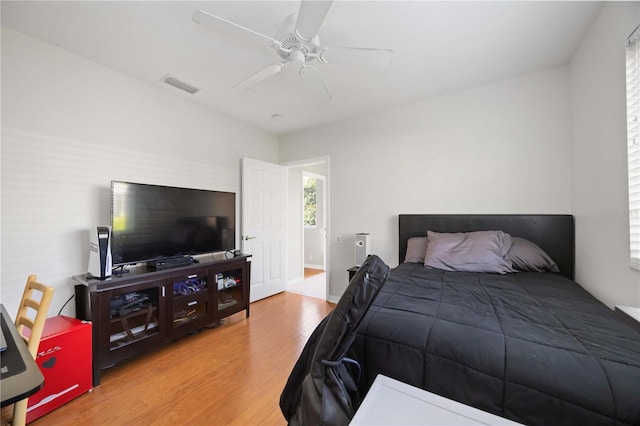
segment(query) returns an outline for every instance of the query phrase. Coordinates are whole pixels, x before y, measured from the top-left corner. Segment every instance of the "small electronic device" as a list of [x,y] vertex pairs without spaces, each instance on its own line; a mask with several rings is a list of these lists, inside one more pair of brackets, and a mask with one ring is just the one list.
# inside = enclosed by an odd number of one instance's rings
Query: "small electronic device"
[[160,270],[192,265],[194,263],[194,259],[190,256],[178,256],[176,257],[166,258],[150,261],[147,262],[147,268],[154,270]]
[[103,280],[111,276],[112,272],[111,239],[111,226],[97,226],[95,230],[91,230],[89,263],[88,268],[88,273],[94,277]]
[[369,255],[371,254],[371,235],[368,233],[356,233],[355,236],[355,266],[361,266]]

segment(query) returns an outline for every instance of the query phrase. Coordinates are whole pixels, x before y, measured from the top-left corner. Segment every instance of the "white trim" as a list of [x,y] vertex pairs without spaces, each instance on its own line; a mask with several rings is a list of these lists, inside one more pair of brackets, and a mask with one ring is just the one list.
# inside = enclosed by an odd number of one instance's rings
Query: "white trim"
[[325,181],[324,180],[326,179],[326,176],[317,174],[315,173],[304,170],[302,172],[304,177],[305,176],[310,178],[314,178]]
[[629,233],[630,267],[634,269],[640,270],[640,37],[638,33],[639,25],[632,33],[627,41],[626,58],[626,88],[627,110],[627,149],[628,171]]
[[308,268],[312,269],[323,270],[324,272],[324,267],[321,265],[309,264],[305,263],[304,266],[304,268]]
[[626,65],[627,109],[627,152],[629,203],[629,240],[630,264],[631,268],[640,270],[640,42],[638,32],[638,26],[627,40]]
[[325,229],[326,233],[325,256],[325,282],[327,299],[326,300],[333,303],[337,303],[329,296],[330,292],[330,280],[331,258],[331,246],[330,242],[331,230],[331,221],[330,214],[331,210],[330,206],[331,200],[330,182],[331,182],[330,176],[331,172],[330,161],[330,155],[306,159],[279,163],[283,166],[290,168],[295,168],[320,164],[325,164],[326,168],[325,185],[323,185],[325,193],[324,205],[326,210],[325,213]]
[[[326,176],[325,176],[304,170],[302,172],[302,198],[303,204],[302,209],[304,209],[304,178],[314,178],[318,181],[322,182],[321,188],[322,190],[321,199],[322,203],[322,215],[324,227],[324,246],[322,264],[321,269],[326,270],[327,257],[328,241],[327,237],[328,235],[327,229],[328,219],[327,212],[328,214],[327,203],[327,182],[328,180]],[[303,254],[305,245],[304,234],[304,229],[311,229],[318,230],[317,219],[316,221],[316,226],[306,226],[303,222],[302,237]],[[319,232],[323,232],[321,228]],[[317,211],[316,213],[316,218],[317,218]],[[303,257],[303,263],[304,261],[304,255]]]
[[280,164],[289,168],[296,168],[300,167],[326,163],[328,166],[329,162],[329,156],[320,156],[322,157],[309,158],[311,159],[298,160],[286,162]]
[[339,297],[328,295],[326,300],[332,303],[337,304],[339,302],[340,298],[341,297]]

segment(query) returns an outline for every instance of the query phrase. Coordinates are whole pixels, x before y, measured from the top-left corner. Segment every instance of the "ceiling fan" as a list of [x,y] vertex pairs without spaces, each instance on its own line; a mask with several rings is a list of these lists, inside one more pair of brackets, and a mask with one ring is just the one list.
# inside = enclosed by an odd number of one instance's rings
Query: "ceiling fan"
[[236,84],[235,87],[246,90],[265,80],[269,79],[290,66],[299,66],[299,75],[308,87],[331,99],[331,95],[317,69],[314,65],[318,63],[335,64],[351,64],[383,69],[390,67],[394,50],[387,49],[352,47],[326,47],[321,45],[318,34],[320,28],[332,4],[332,1],[302,0],[297,17],[289,16],[284,27],[273,37],[263,34],[202,10],[197,10],[193,16],[193,22],[223,32],[234,37],[256,44],[265,45],[273,49],[279,57],[279,61],[268,65]]

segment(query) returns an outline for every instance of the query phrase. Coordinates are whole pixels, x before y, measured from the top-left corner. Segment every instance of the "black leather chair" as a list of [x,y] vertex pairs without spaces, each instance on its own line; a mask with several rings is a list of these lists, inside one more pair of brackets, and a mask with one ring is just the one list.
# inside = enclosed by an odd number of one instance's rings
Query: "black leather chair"
[[357,410],[360,400],[357,389],[360,367],[357,361],[347,358],[346,355],[355,338],[361,321],[389,275],[389,268],[378,256],[370,255],[353,277],[334,310],[318,325],[305,345],[301,355],[294,367],[280,398],[280,408],[290,425],[347,425]]

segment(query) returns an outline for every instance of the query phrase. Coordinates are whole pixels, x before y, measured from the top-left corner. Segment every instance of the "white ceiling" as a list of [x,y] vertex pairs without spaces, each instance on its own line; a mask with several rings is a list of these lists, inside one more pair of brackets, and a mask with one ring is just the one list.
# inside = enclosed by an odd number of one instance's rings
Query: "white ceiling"
[[[202,27],[191,20],[195,10],[202,9],[269,36],[275,36],[289,15],[298,13],[299,1],[42,1],[3,1],[1,5],[2,25],[55,45],[118,71],[206,105],[276,134],[281,134],[531,72],[567,63],[602,6],[601,2],[555,1],[483,1],[479,2],[391,1],[335,1],[319,32],[322,45],[389,48],[394,50],[393,65],[385,73],[364,68],[325,64],[317,65],[333,98],[329,102],[303,85],[295,69],[291,68],[247,91],[234,88],[234,84],[278,59],[274,51],[264,47],[239,43],[228,36]],[[168,73],[202,90],[190,96],[161,82]]]

